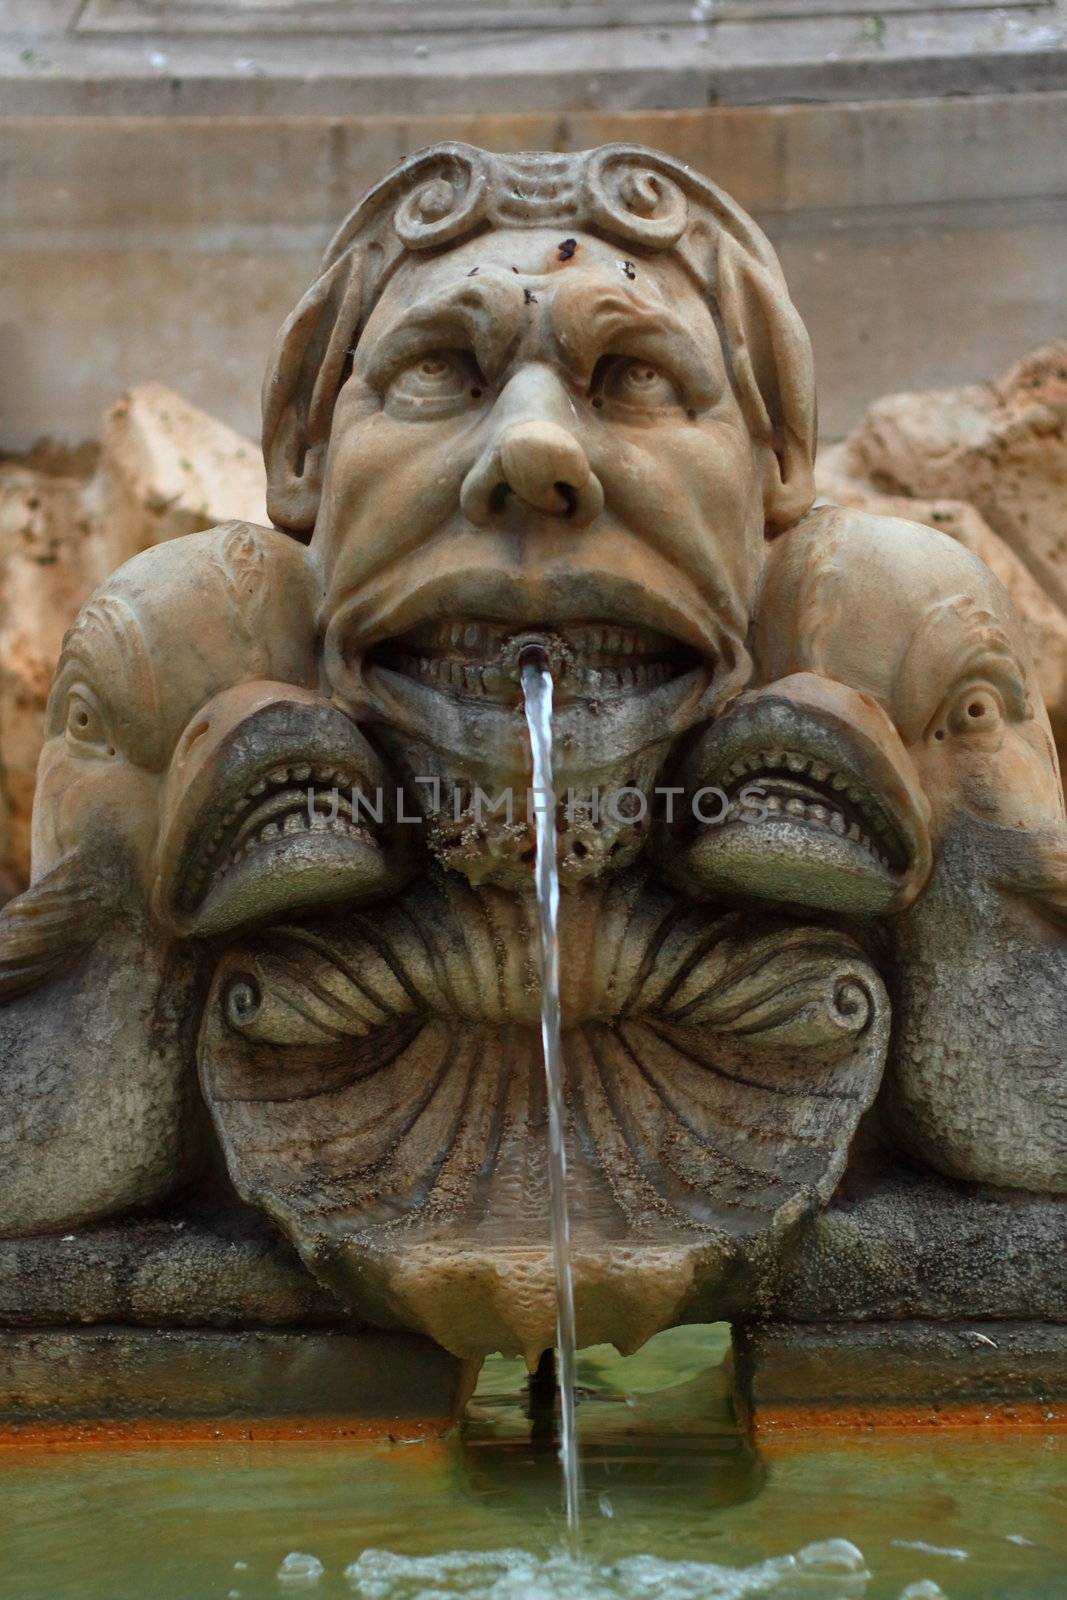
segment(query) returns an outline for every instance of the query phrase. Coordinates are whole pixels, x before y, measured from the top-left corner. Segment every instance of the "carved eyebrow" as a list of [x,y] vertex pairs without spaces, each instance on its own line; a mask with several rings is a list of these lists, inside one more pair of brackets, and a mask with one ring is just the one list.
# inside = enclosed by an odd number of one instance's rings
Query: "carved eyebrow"
[[556,293],[550,315],[560,352],[576,378],[586,386],[591,379],[598,359],[607,354],[619,354],[648,359],[651,363],[665,367],[701,410],[712,404],[722,392],[726,377],[717,336],[713,330],[706,336],[686,325],[669,307],[629,287],[592,286],[577,280]]
[[[498,375],[520,332],[524,296],[512,278],[504,281],[488,273],[478,280],[466,279],[418,301],[378,337],[372,347],[357,345],[356,360],[371,387],[384,388],[400,369],[417,356],[459,342],[471,348],[485,377]],[[365,351],[365,363],[359,362]]]
[[928,611],[911,636],[897,674],[894,692],[898,728],[914,737],[923,731],[947,699],[971,680],[982,678],[992,682],[1003,694],[1009,717],[1018,722],[1034,715],[1027,687],[1027,674],[1010,637],[994,613],[971,595],[959,594],[941,600]]

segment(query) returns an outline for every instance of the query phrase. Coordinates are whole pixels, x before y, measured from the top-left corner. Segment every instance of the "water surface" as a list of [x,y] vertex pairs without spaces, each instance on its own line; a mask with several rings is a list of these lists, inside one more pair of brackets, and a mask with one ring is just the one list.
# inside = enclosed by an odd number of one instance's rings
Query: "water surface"
[[[949,1600],[1063,1600],[1067,1592],[1067,1489],[1063,1435],[955,1430],[805,1436],[776,1443],[762,1462],[731,1425],[722,1368],[724,1329],[673,1329],[626,1362],[603,1347],[578,1357],[579,1425],[585,1460],[583,1547],[588,1564],[577,1568],[564,1557],[557,1446],[543,1419],[531,1423],[524,1406],[524,1370],[518,1362],[489,1361],[463,1431],[436,1443],[221,1444],[0,1451],[0,1600],[280,1600],[295,1594],[334,1600],[429,1600],[460,1593],[476,1600],[738,1600],[754,1595],[897,1600],[909,1584],[934,1582]],[[871,1579],[827,1578],[799,1569],[760,1589],[750,1570],[833,1538],[855,1544]],[[280,1581],[276,1573],[290,1554],[312,1555],[325,1569],[317,1582]],[[363,1556],[362,1589],[344,1575]],[[457,1563],[440,1559],[451,1551],[472,1553]],[[402,1558],[391,1566],[367,1550]]]

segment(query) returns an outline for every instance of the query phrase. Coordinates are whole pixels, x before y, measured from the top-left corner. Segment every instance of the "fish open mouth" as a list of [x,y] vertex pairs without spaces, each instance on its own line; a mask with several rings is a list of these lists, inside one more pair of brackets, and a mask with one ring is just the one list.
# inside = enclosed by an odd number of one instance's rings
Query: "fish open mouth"
[[178,890],[178,903],[186,912],[195,912],[226,877],[257,857],[260,865],[278,864],[309,842],[317,851],[324,843],[357,841],[373,849],[380,843],[380,831],[375,825],[376,797],[366,789],[366,774],[352,767],[298,763],[279,765],[251,780],[246,790],[220,816],[201,847],[193,853]]
[[[761,810],[769,821],[778,818],[851,843],[875,859],[885,871],[901,875],[908,865],[908,846],[896,821],[854,770],[834,765],[804,750],[756,750],[735,760],[719,779],[729,802],[728,821],[751,821],[755,812]],[[750,791],[747,804],[740,796],[744,789]]]
[[859,915],[878,915],[904,907],[924,883],[931,863],[926,804],[899,739],[884,713],[848,690],[822,680],[806,704],[803,679],[798,690],[781,692],[777,686],[741,696],[698,742],[683,764],[687,792],[707,791],[696,813],[687,809],[674,833],[684,844],[680,871],[693,875],[708,890]]
[[380,760],[348,718],[319,696],[288,688],[244,715],[239,690],[219,697],[201,718],[205,732],[168,782],[168,821],[161,847],[159,889],[171,922],[185,934],[215,934],[304,908],[381,893],[396,885],[396,830],[389,826],[395,810]]
[[700,658],[693,649],[654,629],[593,622],[566,626],[532,623],[523,627],[486,621],[442,619],[430,622],[372,648],[367,664],[403,674],[432,689],[456,697],[513,705],[519,697],[520,661],[524,650],[535,644],[545,652],[552,673],[557,701],[609,701],[653,691],[697,666]]

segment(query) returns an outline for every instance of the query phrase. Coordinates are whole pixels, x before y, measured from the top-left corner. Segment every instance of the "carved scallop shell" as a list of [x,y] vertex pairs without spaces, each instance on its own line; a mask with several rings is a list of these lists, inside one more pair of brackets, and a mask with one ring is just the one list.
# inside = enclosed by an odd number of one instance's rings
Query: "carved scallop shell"
[[[373,913],[349,913],[343,923],[274,930],[227,954],[217,972],[201,1042],[202,1079],[237,1189],[278,1219],[311,1266],[372,1320],[421,1328],[466,1353],[500,1347],[534,1355],[553,1339],[545,1118],[530,904],[444,875]],[[879,1084],[887,1043],[888,1007],[879,979],[853,944],[833,930],[731,915],[715,917],[630,873],[601,893],[568,896],[563,932],[565,1059],[572,1211],[582,1336],[638,1344],[701,1295],[722,1294],[749,1252],[828,1199],[841,1173],[853,1133]],[[510,1273],[520,1268],[527,1298],[506,1293]]]

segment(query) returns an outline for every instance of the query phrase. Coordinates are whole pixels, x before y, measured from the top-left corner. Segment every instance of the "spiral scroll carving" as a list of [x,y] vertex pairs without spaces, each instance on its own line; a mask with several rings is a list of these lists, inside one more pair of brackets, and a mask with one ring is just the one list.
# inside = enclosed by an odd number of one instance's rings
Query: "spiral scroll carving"
[[650,249],[667,249],[677,243],[687,227],[689,209],[686,197],[679,185],[668,175],[639,160],[637,153],[608,149],[596,154],[590,162],[585,175],[585,202],[593,225]]
[[437,157],[427,176],[400,201],[394,214],[393,225],[400,240],[410,250],[424,250],[449,243],[461,235],[471,232],[483,218],[486,211],[490,184],[489,170],[478,151],[463,151]]

